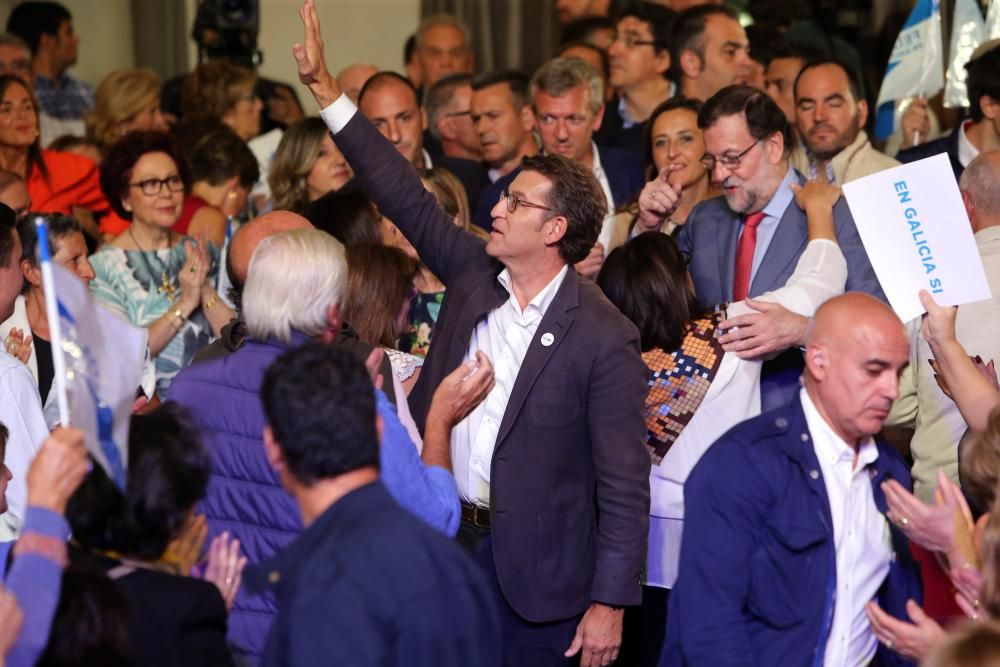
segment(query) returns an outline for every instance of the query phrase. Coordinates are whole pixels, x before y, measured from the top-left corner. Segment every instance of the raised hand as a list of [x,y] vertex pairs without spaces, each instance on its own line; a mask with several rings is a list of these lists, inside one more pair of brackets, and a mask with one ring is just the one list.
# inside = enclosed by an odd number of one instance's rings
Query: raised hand
[[639,212],[636,224],[642,232],[658,230],[663,223],[671,216],[676,209],[680,201],[681,184],[677,183],[672,184],[668,181],[671,173],[668,165],[654,179],[646,183],[639,197]]
[[321,108],[325,108],[335,101],[341,94],[339,87],[327,68],[318,15],[314,0],[306,0],[299,12],[304,28],[304,44],[293,44],[293,55],[296,61],[300,81],[308,87]]
[[32,336],[23,334],[25,333],[19,328],[12,328],[3,343],[4,347],[8,353],[15,357],[22,363],[27,364],[30,358],[32,349]]

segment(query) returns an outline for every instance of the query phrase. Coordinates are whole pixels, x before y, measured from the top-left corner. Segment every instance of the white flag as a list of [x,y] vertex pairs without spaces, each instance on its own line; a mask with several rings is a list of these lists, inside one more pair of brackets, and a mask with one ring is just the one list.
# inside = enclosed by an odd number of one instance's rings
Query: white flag
[[1000,38],[1000,0],[991,0],[988,9],[985,25],[985,39],[993,39]]
[[875,131],[876,137],[881,140],[886,139],[896,128],[903,103],[910,98],[917,96],[929,97],[935,94],[944,87],[944,73],[939,0],[918,0],[897,38],[878,95]]
[[[969,102],[966,81],[967,72],[965,67],[974,51],[984,40],[985,26],[982,14],[979,8],[978,0],[956,0],[953,17],[951,40],[943,106],[954,108],[964,108],[969,106]],[[1000,2],[994,0],[993,5],[1000,8]]]
[[[62,351],[65,361],[65,375],[54,379],[58,391],[64,380],[68,410],[68,422],[85,433],[87,449],[120,489],[124,489],[128,458],[128,433],[132,407],[140,381],[147,342],[146,330],[131,324],[96,302],[85,284],[75,275],[63,267],[51,262],[52,283],[45,285],[46,296],[54,293],[58,308]],[[60,353],[53,347],[53,355]]]

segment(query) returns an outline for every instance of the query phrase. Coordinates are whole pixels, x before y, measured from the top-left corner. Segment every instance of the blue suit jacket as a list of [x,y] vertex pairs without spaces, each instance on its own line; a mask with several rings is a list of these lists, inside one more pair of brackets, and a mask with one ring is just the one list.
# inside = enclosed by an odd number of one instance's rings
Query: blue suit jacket
[[[724,197],[719,196],[697,205],[677,235],[678,246],[689,258],[689,267],[699,305],[710,307],[732,301],[736,253],[741,227],[741,217],[729,208]],[[793,200],[785,211],[749,288],[749,296],[754,297],[783,286],[794,271],[797,261],[807,245],[807,224],[805,214]],[[833,207],[837,237],[848,266],[847,291],[861,291],[886,300],[859,236],[846,201],[842,199]]]
[[381,483],[375,482],[350,492],[325,510],[289,547],[269,561],[247,570],[245,583],[252,591],[273,590],[280,604],[261,662],[262,667],[330,665],[373,666],[500,667],[502,638],[495,602],[483,573],[457,544],[425,525],[396,504]]
[[958,158],[958,147],[960,134],[963,130],[963,122],[959,121],[949,135],[900,151],[896,157],[902,163],[909,163],[942,153],[947,154],[955,176],[957,180],[965,169]]
[[[713,444],[694,468],[684,487],[685,515],[678,579],[670,598],[667,635],[661,666],[696,665],[730,666],[821,665],[831,624],[836,583],[835,550],[828,496],[800,400],[737,425]],[[919,570],[903,533],[890,522],[893,556],[888,575],[878,594],[879,604],[889,613],[904,620],[906,599],[922,600]],[[874,502],[882,514],[888,510],[880,484],[893,478],[909,489],[911,481],[907,465],[890,446],[878,443],[878,456],[870,471]],[[905,665],[909,663],[880,644],[877,665]]]
[[[598,145],[598,151],[602,167],[607,175],[615,208],[620,207],[638,195],[645,183],[641,159],[626,151]],[[473,222],[487,231],[492,228],[492,217],[490,213],[504,191],[514,179],[520,171],[520,167],[499,179],[483,191],[475,210]]]

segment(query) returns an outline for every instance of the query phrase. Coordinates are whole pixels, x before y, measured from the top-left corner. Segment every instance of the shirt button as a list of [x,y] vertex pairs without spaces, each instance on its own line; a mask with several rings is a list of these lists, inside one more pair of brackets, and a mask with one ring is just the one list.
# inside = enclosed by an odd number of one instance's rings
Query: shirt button
[[814,469],[809,472],[810,477],[814,480],[819,478],[819,473],[818,471]]

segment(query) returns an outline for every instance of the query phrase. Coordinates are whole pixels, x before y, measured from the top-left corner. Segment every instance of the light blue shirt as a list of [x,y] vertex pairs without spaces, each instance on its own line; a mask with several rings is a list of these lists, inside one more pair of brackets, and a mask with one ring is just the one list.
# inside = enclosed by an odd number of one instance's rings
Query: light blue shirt
[[751,286],[758,269],[774,236],[779,221],[794,198],[794,194],[791,189],[791,184],[797,182],[797,176],[795,170],[790,166],[774,194],[763,209],[765,216],[757,229],[757,237],[751,271],[750,282]]

